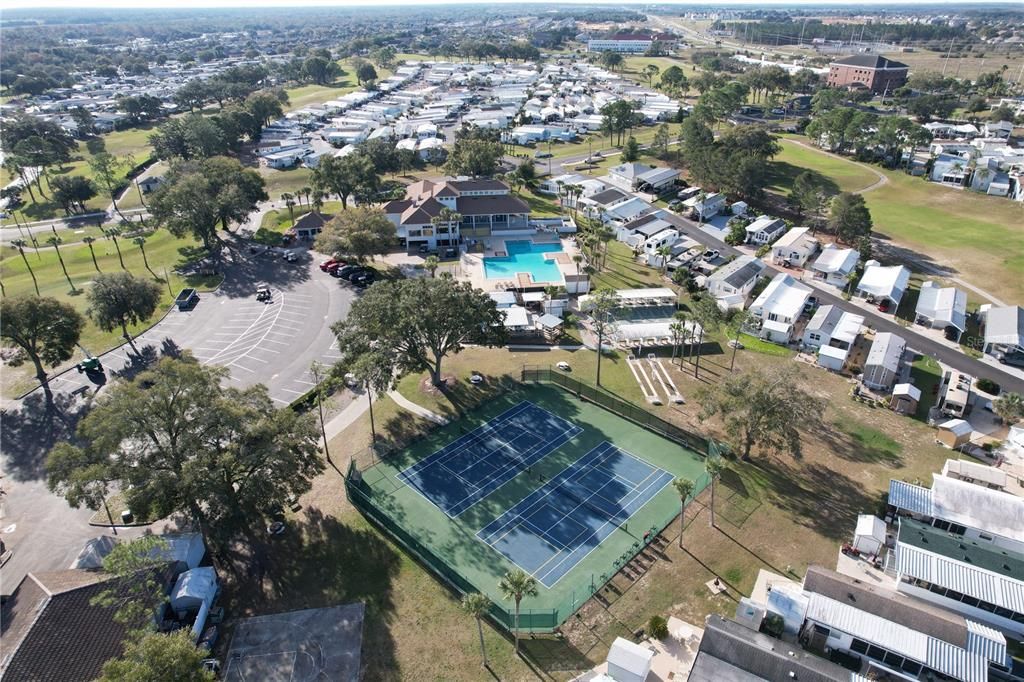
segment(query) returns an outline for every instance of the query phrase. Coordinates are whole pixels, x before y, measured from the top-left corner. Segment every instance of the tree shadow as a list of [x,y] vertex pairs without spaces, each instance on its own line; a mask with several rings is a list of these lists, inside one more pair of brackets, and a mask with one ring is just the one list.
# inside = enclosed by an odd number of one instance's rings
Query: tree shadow
[[815,435],[823,441],[829,451],[847,461],[870,464],[882,464],[897,468],[903,466],[902,447],[883,433],[874,429],[847,419],[847,422],[822,423]]
[[122,347],[125,351],[125,355],[128,361],[121,369],[110,372],[113,376],[126,381],[131,381],[140,373],[144,371],[158,359],[158,354],[156,348],[152,345],[145,345],[135,350],[130,343]]
[[362,602],[366,608],[363,630],[362,664],[366,679],[397,679],[399,669],[395,655],[395,645],[390,630],[395,618],[393,584],[401,570],[402,558],[393,546],[367,524],[350,525],[323,514],[317,507],[307,507],[299,518],[289,525],[285,533],[270,538],[259,551],[239,554],[234,558],[240,579],[230,581],[225,588],[231,612],[247,616]]
[[2,421],[3,439],[1,453],[4,471],[15,481],[42,480],[45,476],[45,462],[47,454],[58,442],[73,441],[76,426],[86,411],[88,402],[80,400],[79,394],[54,392],[50,401],[43,390],[37,390],[23,399],[17,409],[4,410]]

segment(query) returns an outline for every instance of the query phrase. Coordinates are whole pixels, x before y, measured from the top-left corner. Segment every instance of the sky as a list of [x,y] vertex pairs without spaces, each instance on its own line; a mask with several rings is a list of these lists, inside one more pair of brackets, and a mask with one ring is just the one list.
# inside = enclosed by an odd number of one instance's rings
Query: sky
[[[77,0],[0,0],[0,10],[11,8],[30,8],[35,9],[68,8],[81,9],[90,7],[138,9],[143,8],[234,8],[332,6],[338,7],[424,5],[465,4],[520,4],[536,2],[546,4],[603,4],[642,7],[650,3],[624,0]],[[869,5],[946,5],[993,4],[993,0],[714,0],[710,2],[699,3],[694,0],[661,0],[658,4],[694,5],[702,8],[733,5],[793,5],[806,4],[823,7],[854,8]],[[1016,0],[994,0],[1003,4],[1016,4]]]

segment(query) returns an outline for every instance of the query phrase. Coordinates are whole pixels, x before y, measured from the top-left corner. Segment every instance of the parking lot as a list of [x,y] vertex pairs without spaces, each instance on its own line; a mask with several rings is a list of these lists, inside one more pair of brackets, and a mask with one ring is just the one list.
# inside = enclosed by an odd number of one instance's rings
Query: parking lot
[[[290,403],[315,385],[309,371],[313,360],[332,365],[339,357],[329,325],[345,317],[356,294],[353,287],[319,271],[315,255],[300,251],[302,257],[294,263],[229,247],[226,257],[225,280],[216,292],[201,294],[198,302],[188,311],[173,310],[135,341],[137,352],[127,344],[101,356],[105,373],[91,377],[72,370],[50,380],[55,402],[64,417],[58,418],[45,407],[41,390],[36,390],[4,413],[5,435],[0,470],[5,476],[6,499],[0,501],[0,538],[14,554],[2,570],[3,582],[11,591],[28,571],[66,569],[88,539],[106,532],[87,523],[92,511],[71,509],[63,499],[49,492],[43,480],[45,454],[57,442],[69,438],[78,414],[90,396],[114,379],[130,379],[161,357],[189,350],[202,363],[228,367],[230,384],[241,388],[263,382],[278,407]],[[263,285],[271,290],[270,303],[256,301],[256,290]],[[120,531],[130,536],[142,530]]]
[[[315,257],[305,254],[296,264],[266,257],[262,259],[248,255],[231,268],[223,286],[215,292],[203,294],[192,308],[182,311],[173,309],[153,327],[135,339],[139,354],[126,345],[101,356],[107,377],[129,378],[160,355],[188,349],[203,364],[222,365],[230,371],[229,384],[240,387],[266,383],[275,404],[287,405],[314,386],[309,370],[314,360],[329,366],[340,358],[330,325],[346,315],[355,293],[352,287],[319,271]],[[104,380],[70,371],[50,382],[54,392],[82,393],[96,389]],[[270,288],[271,297],[268,302],[256,301],[256,290],[260,285]]]

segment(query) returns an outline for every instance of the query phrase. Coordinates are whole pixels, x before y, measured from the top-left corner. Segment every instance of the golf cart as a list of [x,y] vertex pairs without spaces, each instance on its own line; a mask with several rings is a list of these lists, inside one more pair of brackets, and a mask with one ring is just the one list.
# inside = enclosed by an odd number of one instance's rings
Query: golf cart
[[272,298],[271,290],[267,287],[259,287],[256,292],[256,300],[262,302],[270,302]]
[[87,357],[86,359],[77,364],[76,368],[79,373],[94,374],[104,372],[100,359],[96,357]]

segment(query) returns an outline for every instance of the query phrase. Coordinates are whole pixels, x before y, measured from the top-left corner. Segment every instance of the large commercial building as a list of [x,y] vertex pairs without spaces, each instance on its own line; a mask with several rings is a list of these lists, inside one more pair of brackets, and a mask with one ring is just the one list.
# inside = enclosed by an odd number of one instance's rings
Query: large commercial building
[[830,64],[827,85],[831,87],[842,87],[865,88],[876,94],[892,93],[896,89],[906,84],[908,76],[908,66],[881,56],[863,54],[844,58]]
[[634,54],[642,54],[648,51],[655,42],[659,43],[666,51],[670,50],[674,47],[675,37],[664,34],[641,34],[616,34],[603,38],[588,40],[588,52],[604,52],[609,51]]

